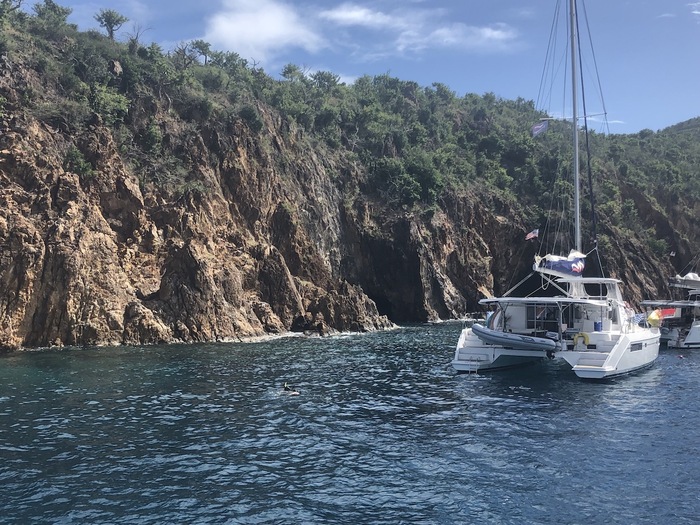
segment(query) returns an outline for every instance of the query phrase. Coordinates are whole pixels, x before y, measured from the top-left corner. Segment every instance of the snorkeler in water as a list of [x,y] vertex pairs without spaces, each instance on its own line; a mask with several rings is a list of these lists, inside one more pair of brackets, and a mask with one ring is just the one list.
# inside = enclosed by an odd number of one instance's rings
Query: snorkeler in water
[[289,386],[287,382],[285,382],[283,388],[285,394],[290,395],[299,395],[299,392],[294,390]]

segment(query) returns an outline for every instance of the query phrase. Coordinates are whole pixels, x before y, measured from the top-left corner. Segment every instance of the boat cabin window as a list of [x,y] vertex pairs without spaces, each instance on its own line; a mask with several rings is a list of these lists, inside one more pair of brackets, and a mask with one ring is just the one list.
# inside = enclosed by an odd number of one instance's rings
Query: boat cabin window
[[603,283],[588,283],[584,284],[585,290],[587,296],[593,298],[607,298],[608,292],[607,285]]
[[564,308],[561,313],[561,321],[559,314],[559,309],[556,305],[546,304],[527,305],[527,328],[530,329],[554,332],[559,333],[560,322],[569,326],[573,325],[572,313],[572,308]]

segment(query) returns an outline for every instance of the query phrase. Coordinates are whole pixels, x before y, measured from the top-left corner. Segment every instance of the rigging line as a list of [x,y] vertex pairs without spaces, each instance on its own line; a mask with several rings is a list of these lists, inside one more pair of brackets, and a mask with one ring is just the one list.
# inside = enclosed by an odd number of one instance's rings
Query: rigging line
[[[545,247],[545,253],[555,253],[561,222],[561,215],[559,212],[559,207],[560,201],[555,199],[555,193],[553,190],[546,223],[547,224],[545,234],[543,237],[543,244],[547,239],[551,244],[551,248]],[[556,180],[553,186],[556,189]],[[551,231],[551,241],[550,238],[550,229]],[[558,221],[553,219],[558,218]]]
[[[555,242],[552,248],[552,253],[557,252],[557,243],[561,246],[559,252],[564,253],[571,248],[571,230],[566,231],[566,234],[563,233],[570,221],[570,216],[567,220],[567,216],[570,211],[570,203],[567,203],[563,195],[560,195],[558,202],[557,214],[559,219],[557,223],[557,228],[555,234]],[[569,242],[565,247],[565,241]]]
[[601,277],[605,278],[606,276],[603,267],[600,255],[600,252],[598,248],[597,242],[596,241],[593,248],[586,253],[585,252],[585,257],[588,257],[591,253],[596,252],[596,256],[601,275]]
[[[547,275],[543,273],[540,273],[541,279],[541,289],[546,290],[548,289],[550,285],[555,287],[557,289],[562,292],[562,294],[566,296],[569,293],[559,285],[552,277]],[[538,291],[533,291],[526,296],[530,297]]]
[[[550,201],[546,218],[543,230],[543,235],[539,237],[540,241],[539,244],[538,253],[542,253],[542,249],[544,246],[546,254],[546,249],[545,242],[549,237],[548,233],[549,233],[551,221],[550,219],[553,215],[554,204],[556,196],[557,180],[559,177],[559,169],[553,171],[553,178],[551,186],[555,191],[550,191]],[[554,238],[556,239],[556,235]]]
[[700,253],[699,253],[693,257],[683,268],[681,271],[681,274],[684,270],[686,274],[689,273],[689,270],[695,270],[697,265],[700,260]]
[[[569,83],[568,73],[570,72],[569,68],[574,68],[575,64],[568,62],[575,60],[574,59],[569,52],[571,43],[571,32],[573,29],[570,23],[567,23],[563,25],[566,29],[565,39],[566,43],[564,56],[565,58],[564,76],[565,80],[561,85],[562,92],[561,99],[562,106],[561,109],[561,115],[564,120],[568,120],[566,110],[567,98],[572,87]],[[574,116],[576,111],[573,107],[576,103],[573,93],[571,97],[572,111],[572,116],[570,117],[572,121],[576,120]],[[567,2],[564,16],[569,17],[569,10],[572,6]],[[572,172],[572,177],[575,175]]]
[[595,196],[593,190],[593,177],[591,160],[589,136],[587,118],[584,122],[584,128],[587,159],[587,168],[589,196],[591,205],[591,227],[592,231],[591,234],[593,243],[597,246],[597,217],[595,209]]
[[[561,234],[567,224],[566,213],[569,208],[567,205],[566,199],[561,192],[561,188],[566,183],[557,163],[556,169],[551,171],[553,172],[551,184],[550,200],[546,217],[539,240],[538,253],[542,253],[543,249],[545,253],[556,253],[560,244],[562,252],[571,247],[570,242],[566,247],[564,240],[569,237]],[[547,248],[546,243],[551,240],[551,246]]]
[[[570,242],[565,246],[565,241],[570,238],[570,231],[565,234],[562,233],[565,229],[568,222],[566,218],[567,213],[570,209],[570,204],[567,199],[561,191],[567,181],[563,177],[561,169],[557,169],[554,174],[554,179],[552,183],[553,189],[549,207],[547,223],[547,228],[544,239],[552,239],[551,246],[548,253],[556,253],[559,245],[562,253],[572,246]],[[549,234],[550,227],[552,231],[551,238]],[[554,202],[556,202],[556,211],[555,209]]]
[[510,293],[511,293],[532,276],[532,275],[536,272],[532,271],[530,273],[523,278],[515,285],[508,289],[502,296],[502,297],[506,297],[510,295]]
[[[589,130],[588,125],[587,110],[585,94],[585,84],[583,81],[583,77],[580,78],[581,86],[583,117],[583,123],[586,153],[586,160],[588,181],[589,197],[591,204],[592,237],[595,243],[597,238],[595,206],[595,200],[593,190],[591,157],[590,148]],[[582,57],[579,45],[579,63],[582,63]]]
[[[513,267],[513,270],[510,279],[508,283],[509,291],[511,291],[521,284],[522,283],[519,283],[513,287],[511,287],[511,283],[512,283],[516,275],[517,269],[517,265]],[[519,262],[522,260],[524,252],[525,252],[526,244],[522,243],[523,245],[517,258],[515,259]],[[508,295],[507,291],[504,295]]]
[[595,49],[593,45],[585,1],[585,0],[582,3],[587,32],[591,54],[593,61],[596,79],[598,86],[598,90],[603,110],[605,129],[608,135],[610,133],[609,122],[607,118],[607,111],[603,94],[602,86],[596,59]]
[[[555,241],[561,247],[558,249],[562,254],[572,247],[572,230],[571,232],[573,203],[571,199],[571,192],[569,184],[569,180],[574,181],[574,175],[572,172],[569,177],[565,177],[566,172],[560,172],[560,180],[559,189],[557,214],[558,218]],[[553,253],[557,252],[556,244],[553,248]],[[563,190],[568,190],[565,194]]]
[[[555,7],[546,54],[541,77],[536,107],[541,109],[545,106],[549,107],[551,103],[551,93],[554,82],[551,82],[547,94],[545,94],[545,86],[549,77],[554,78],[555,61],[554,59],[555,53],[554,49],[556,42],[556,35],[557,21],[559,17],[560,8],[562,0],[558,0]],[[552,72],[547,73],[550,67]],[[546,112],[549,114],[549,108]]]
[[606,277],[604,269],[600,255],[600,250],[598,249],[597,242],[596,242],[595,246],[592,251],[594,250],[596,253],[596,257],[598,262],[598,266],[600,270],[601,274],[601,277]]

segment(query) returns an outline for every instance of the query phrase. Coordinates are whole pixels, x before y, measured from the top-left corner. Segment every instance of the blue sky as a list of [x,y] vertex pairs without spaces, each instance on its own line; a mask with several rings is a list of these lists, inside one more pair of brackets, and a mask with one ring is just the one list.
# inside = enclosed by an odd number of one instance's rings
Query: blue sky
[[[118,40],[140,31],[142,43],[158,42],[165,50],[194,39],[204,39],[216,50],[235,51],[277,79],[284,65],[291,62],[310,72],[318,70],[331,71],[349,83],[361,75],[387,74],[427,86],[440,81],[460,96],[469,93],[493,93],[508,100],[520,97],[537,101],[548,42],[557,0],[224,0],[57,0],[58,5],[73,8],[69,20],[82,30],[100,28],[93,16],[102,9],[114,9],[130,19],[117,33]],[[700,115],[700,0],[585,0],[585,6],[611,133],[634,133],[646,128],[656,131]]]

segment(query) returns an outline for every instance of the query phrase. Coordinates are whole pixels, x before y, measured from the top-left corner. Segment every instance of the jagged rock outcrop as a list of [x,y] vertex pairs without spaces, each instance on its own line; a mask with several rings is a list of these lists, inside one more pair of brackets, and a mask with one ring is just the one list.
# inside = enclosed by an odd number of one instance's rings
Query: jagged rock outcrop
[[[8,112],[0,124],[0,204],[0,347],[96,344],[133,344],[234,339],[295,329],[325,334],[335,330],[373,330],[393,326],[358,285],[349,285],[334,265],[340,256],[341,228],[334,213],[342,199],[318,159],[290,143],[281,132],[282,122],[266,118],[269,130],[265,143],[280,151],[289,149],[299,156],[290,173],[275,167],[274,151],[263,151],[259,140],[239,121],[225,139],[211,129],[198,135],[183,129],[176,119],[162,119],[171,148],[186,150],[192,178],[201,183],[198,190],[182,191],[176,196],[153,185],[143,185],[134,169],[122,157],[110,131],[95,114],[85,130],[71,130],[69,123],[40,121],[21,109],[19,90],[36,81],[23,67],[6,64],[0,87]],[[76,148],[92,168],[78,175],[64,162],[71,148]],[[220,152],[212,164],[212,151]]]

